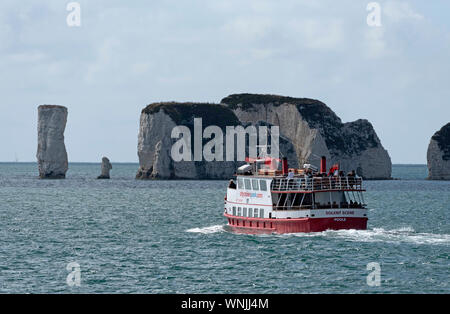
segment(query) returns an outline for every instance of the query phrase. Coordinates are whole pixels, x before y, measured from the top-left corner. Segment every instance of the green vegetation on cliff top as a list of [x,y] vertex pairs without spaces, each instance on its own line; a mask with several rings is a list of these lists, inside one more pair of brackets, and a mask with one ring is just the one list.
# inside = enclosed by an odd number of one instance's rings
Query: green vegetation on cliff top
[[318,100],[303,98],[298,98],[274,95],[250,94],[233,94],[223,99],[221,102],[233,110],[240,109],[244,111],[254,111],[259,110],[259,106],[269,105],[270,104],[276,107],[284,105],[295,105],[303,119],[308,122],[311,128],[316,128],[320,130],[326,142],[329,149],[354,154],[364,150],[370,147],[375,147],[378,145],[375,133],[371,124],[366,120],[358,120],[354,122],[344,124],[338,116],[325,104]]
[[213,125],[215,125],[223,129],[227,126],[233,126],[241,124],[234,112],[225,106],[216,104],[206,103],[200,103],[186,102],[182,103],[178,102],[162,102],[150,104],[141,112],[148,114],[153,114],[162,110],[178,125],[192,126],[194,122],[194,118],[202,118],[203,127]]
[[234,94],[222,99],[221,103],[225,104],[233,110],[240,109],[245,111],[258,110],[258,106],[271,104],[276,107],[289,104],[296,106],[303,118],[315,127],[323,126],[324,122],[335,124],[342,124],[340,118],[325,104],[318,100],[303,98],[298,98],[274,95],[250,94]]

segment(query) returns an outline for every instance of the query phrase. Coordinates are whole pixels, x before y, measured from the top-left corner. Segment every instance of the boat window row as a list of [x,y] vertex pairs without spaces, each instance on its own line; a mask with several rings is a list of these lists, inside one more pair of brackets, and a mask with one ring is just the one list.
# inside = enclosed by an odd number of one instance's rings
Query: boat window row
[[271,221],[270,223],[265,221],[261,222],[257,221],[256,222],[248,221],[246,222],[245,220],[235,219],[230,219],[229,217],[228,221],[231,226],[235,226],[240,227],[240,226],[244,227],[257,228],[261,228],[265,229],[268,228],[273,229],[273,224]]
[[266,180],[256,179],[248,179],[238,178],[238,188],[241,189],[257,191],[267,191],[267,184]]
[[256,208],[238,207],[233,207],[233,216],[243,217],[254,218],[264,218],[264,209],[260,208]]

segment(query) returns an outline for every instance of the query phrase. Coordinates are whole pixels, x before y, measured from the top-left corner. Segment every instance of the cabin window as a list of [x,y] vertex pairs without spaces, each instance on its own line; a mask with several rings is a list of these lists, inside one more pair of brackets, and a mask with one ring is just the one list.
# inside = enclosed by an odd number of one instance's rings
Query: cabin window
[[247,208],[243,208],[243,216],[246,217],[247,217]]
[[238,207],[238,209],[237,216],[241,216],[242,209],[240,208],[242,207]]
[[248,213],[248,217],[251,218],[252,218],[253,209],[251,208],[249,208]]
[[244,184],[243,179],[239,178],[238,179],[238,189],[244,189]]
[[267,185],[266,180],[260,180],[260,190],[263,191],[267,191]]
[[257,179],[253,179],[252,182],[252,186],[253,190],[257,191],[259,190],[259,186],[258,181]]
[[262,218],[264,218],[264,209],[260,209],[259,217]]
[[233,207],[233,216],[236,216],[236,207]]
[[251,190],[251,183],[250,179],[245,179],[244,181],[245,185],[245,189],[247,190]]
[[254,218],[258,218],[258,210],[256,207],[254,210]]

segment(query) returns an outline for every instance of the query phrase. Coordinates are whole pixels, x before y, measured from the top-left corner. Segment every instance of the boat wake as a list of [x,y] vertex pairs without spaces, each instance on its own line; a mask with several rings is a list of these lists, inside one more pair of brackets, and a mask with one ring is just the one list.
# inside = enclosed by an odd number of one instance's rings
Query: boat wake
[[208,234],[212,234],[214,233],[225,232],[224,225],[215,225],[213,226],[206,227],[200,228],[193,228],[186,231],[187,232],[193,233]]
[[295,234],[295,236],[322,236],[359,242],[375,242],[398,243],[426,244],[431,245],[450,245],[450,234],[419,233],[409,226],[405,228],[402,228],[390,230],[386,230],[382,228],[376,228],[369,230],[329,230],[324,232],[311,234]]
[[[450,234],[417,233],[411,226],[397,229],[387,230],[383,228],[376,228],[368,230],[331,230],[315,233],[300,233],[276,235],[261,234],[256,236],[265,237],[275,236],[280,237],[293,237],[291,236],[306,238],[322,237],[352,241],[357,242],[365,242],[367,243],[374,242],[395,243],[393,244],[403,243],[407,243],[423,245],[450,245]],[[216,225],[206,227],[189,229],[185,232],[204,234],[212,234],[216,233],[227,232],[225,225]]]

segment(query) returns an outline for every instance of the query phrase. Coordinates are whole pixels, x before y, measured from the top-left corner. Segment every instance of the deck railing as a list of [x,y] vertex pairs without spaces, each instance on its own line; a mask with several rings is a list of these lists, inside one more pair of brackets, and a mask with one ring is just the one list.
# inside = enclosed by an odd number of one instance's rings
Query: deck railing
[[279,205],[275,205],[274,204],[273,209],[278,211],[285,210],[300,210],[321,209],[355,209],[366,208],[366,204],[358,203],[354,203],[350,204],[345,202],[343,202],[339,204],[315,204],[315,206],[309,205],[303,205],[299,206],[289,205],[283,206]]
[[276,178],[272,181],[271,190],[280,192],[287,191],[303,191],[308,192],[336,190],[336,191],[343,190],[348,190],[359,191],[363,190],[362,183],[362,179],[358,177],[316,177],[310,178],[306,177],[304,178]]

